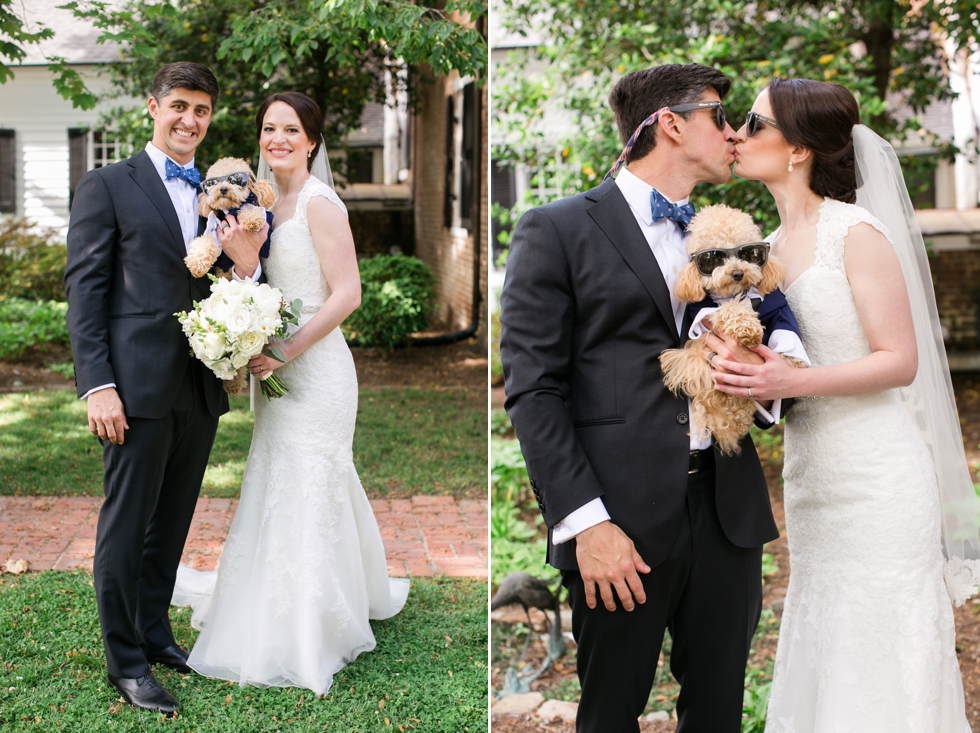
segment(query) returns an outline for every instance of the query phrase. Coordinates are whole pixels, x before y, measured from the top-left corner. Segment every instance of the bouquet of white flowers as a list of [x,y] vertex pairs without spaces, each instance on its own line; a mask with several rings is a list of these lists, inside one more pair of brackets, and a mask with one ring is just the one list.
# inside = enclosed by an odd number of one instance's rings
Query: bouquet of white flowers
[[[220,379],[229,381],[244,373],[244,367],[251,358],[261,353],[282,362],[287,361],[275,339],[281,341],[289,337],[288,324],[298,324],[298,317],[302,304],[299,299],[288,305],[280,291],[264,283],[221,279],[211,276],[211,297],[195,303],[193,311],[176,313],[190,344],[194,356],[200,360]],[[269,398],[283,396],[288,390],[284,382],[273,372],[261,382],[262,392]]]

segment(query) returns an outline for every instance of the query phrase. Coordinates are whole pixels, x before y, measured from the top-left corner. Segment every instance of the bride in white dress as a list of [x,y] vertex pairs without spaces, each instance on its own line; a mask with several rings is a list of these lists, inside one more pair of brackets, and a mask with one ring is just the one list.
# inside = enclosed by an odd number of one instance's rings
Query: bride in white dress
[[257,121],[260,152],[272,171],[279,191],[270,255],[261,263],[269,284],[280,289],[288,301],[303,300],[299,327],[285,346],[286,364],[261,355],[248,363],[253,376],[266,377],[274,368],[290,390],[284,397],[268,400],[255,390],[255,424],[239,502],[217,572],[200,573],[181,566],[173,602],[194,607],[193,625],[203,629],[187,661],[200,674],[257,686],[299,686],[323,695],[330,689],[333,675],[376,642],[368,619],[385,619],[398,613],[406,602],[410,581],[389,579],[380,531],[353,464],[351,448],[357,408],[357,381],[352,357],[338,326],[360,303],[360,281],[346,210],[334,189],[309,173],[321,146],[322,114],[313,99],[293,92],[271,96],[259,110]]
[[[763,181],[775,198],[782,226],[771,235],[772,254],[789,267],[783,289],[797,320],[813,369],[791,370],[763,347],[755,366],[715,357],[719,390],[764,400],[804,395],[787,414],[785,434],[784,502],[791,570],[776,657],[766,731],[778,733],[968,733],[951,602],[961,603],[976,590],[978,577],[977,502],[966,466],[941,339],[924,250],[891,147],[859,123],[857,103],[847,90],[837,85],[803,80],[776,80],[759,96],[738,136],[737,176]],[[855,199],[887,220],[884,225]]]

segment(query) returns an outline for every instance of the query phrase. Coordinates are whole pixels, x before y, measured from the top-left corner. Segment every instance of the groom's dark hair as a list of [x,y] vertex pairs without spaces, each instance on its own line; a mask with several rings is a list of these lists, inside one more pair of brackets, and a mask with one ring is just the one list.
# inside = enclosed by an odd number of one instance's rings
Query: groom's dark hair
[[181,61],[165,65],[154,75],[152,90],[152,96],[159,102],[176,88],[183,88],[192,91],[201,91],[209,94],[212,102],[212,114],[217,104],[220,91],[218,83],[213,73],[205,66],[193,62]]
[[[618,81],[609,96],[609,104],[613,111],[621,140],[624,148],[638,126],[648,117],[661,108],[697,102],[708,88],[713,88],[723,100],[731,88],[731,82],[722,72],[714,68],[698,64],[668,64],[627,74]],[[656,125],[644,129],[636,141],[626,162],[640,159],[653,150],[656,144]],[[689,120],[693,112],[680,112],[682,118]]]

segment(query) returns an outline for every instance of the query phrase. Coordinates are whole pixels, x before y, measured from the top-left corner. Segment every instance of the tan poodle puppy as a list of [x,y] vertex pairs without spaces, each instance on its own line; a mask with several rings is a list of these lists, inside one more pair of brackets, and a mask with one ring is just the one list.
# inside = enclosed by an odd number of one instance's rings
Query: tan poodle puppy
[[[220,158],[208,169],[205,180],[201,182],[202,192],[199,196],[198,210],[200,215],[207,217],[213,212],[221,223],[227,214],[232,214],[245,230],[251,232],[260,231],[267,221],[266,211],[273,203],[276,197],[270,181],[256,180],[247,162],[239,158]],[[190,244],[185,263],[194,277],[203,277],[216,262],[221,252],[216,236],[212,231],[194,239]]]
[[[694,218],[687,229],[686,249],[691,261],[680,271],[674,292],[680,301],[701,304],[708,295],[718,307],[710,316],[712,330],[727,333],[746,348],[753,348],[764,342],[765,330],[753,304],[750,290],[756,297],[756,304],[776,290],[785,276],[785,267],[768,256],[768,244],[763,242],[761,233],[749,214],[722,204],[703,208]],[[683,348],[666,350],[660,356],[665,385],[675,394],[683,394],[691,399],[691,433],[702,440],[712,435],[723,455],[740,453],[739,442],[749,431],[754,421],[755,407],[753,400],[725,394],[716,389],[710,364],[702,357],[707,342],[705,334],[687,342]],[[806,367],[805,361],[784,354],[783,358],[795,366]],[[780,303],[785,300],[779,292]]]

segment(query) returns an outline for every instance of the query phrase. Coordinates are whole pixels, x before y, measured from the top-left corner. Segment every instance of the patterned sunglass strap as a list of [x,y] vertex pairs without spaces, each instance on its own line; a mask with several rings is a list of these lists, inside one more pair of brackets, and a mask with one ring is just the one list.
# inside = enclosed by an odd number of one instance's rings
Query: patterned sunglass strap
[[605,178],[614,177],[618,170],[627,160],[636,141],[643,130],[647,127],[655,124],[662,113],[669,111],[669,107],[663,107],[645,119],[636,129],[628,141],[624,149],[615,164],[606,175]]

